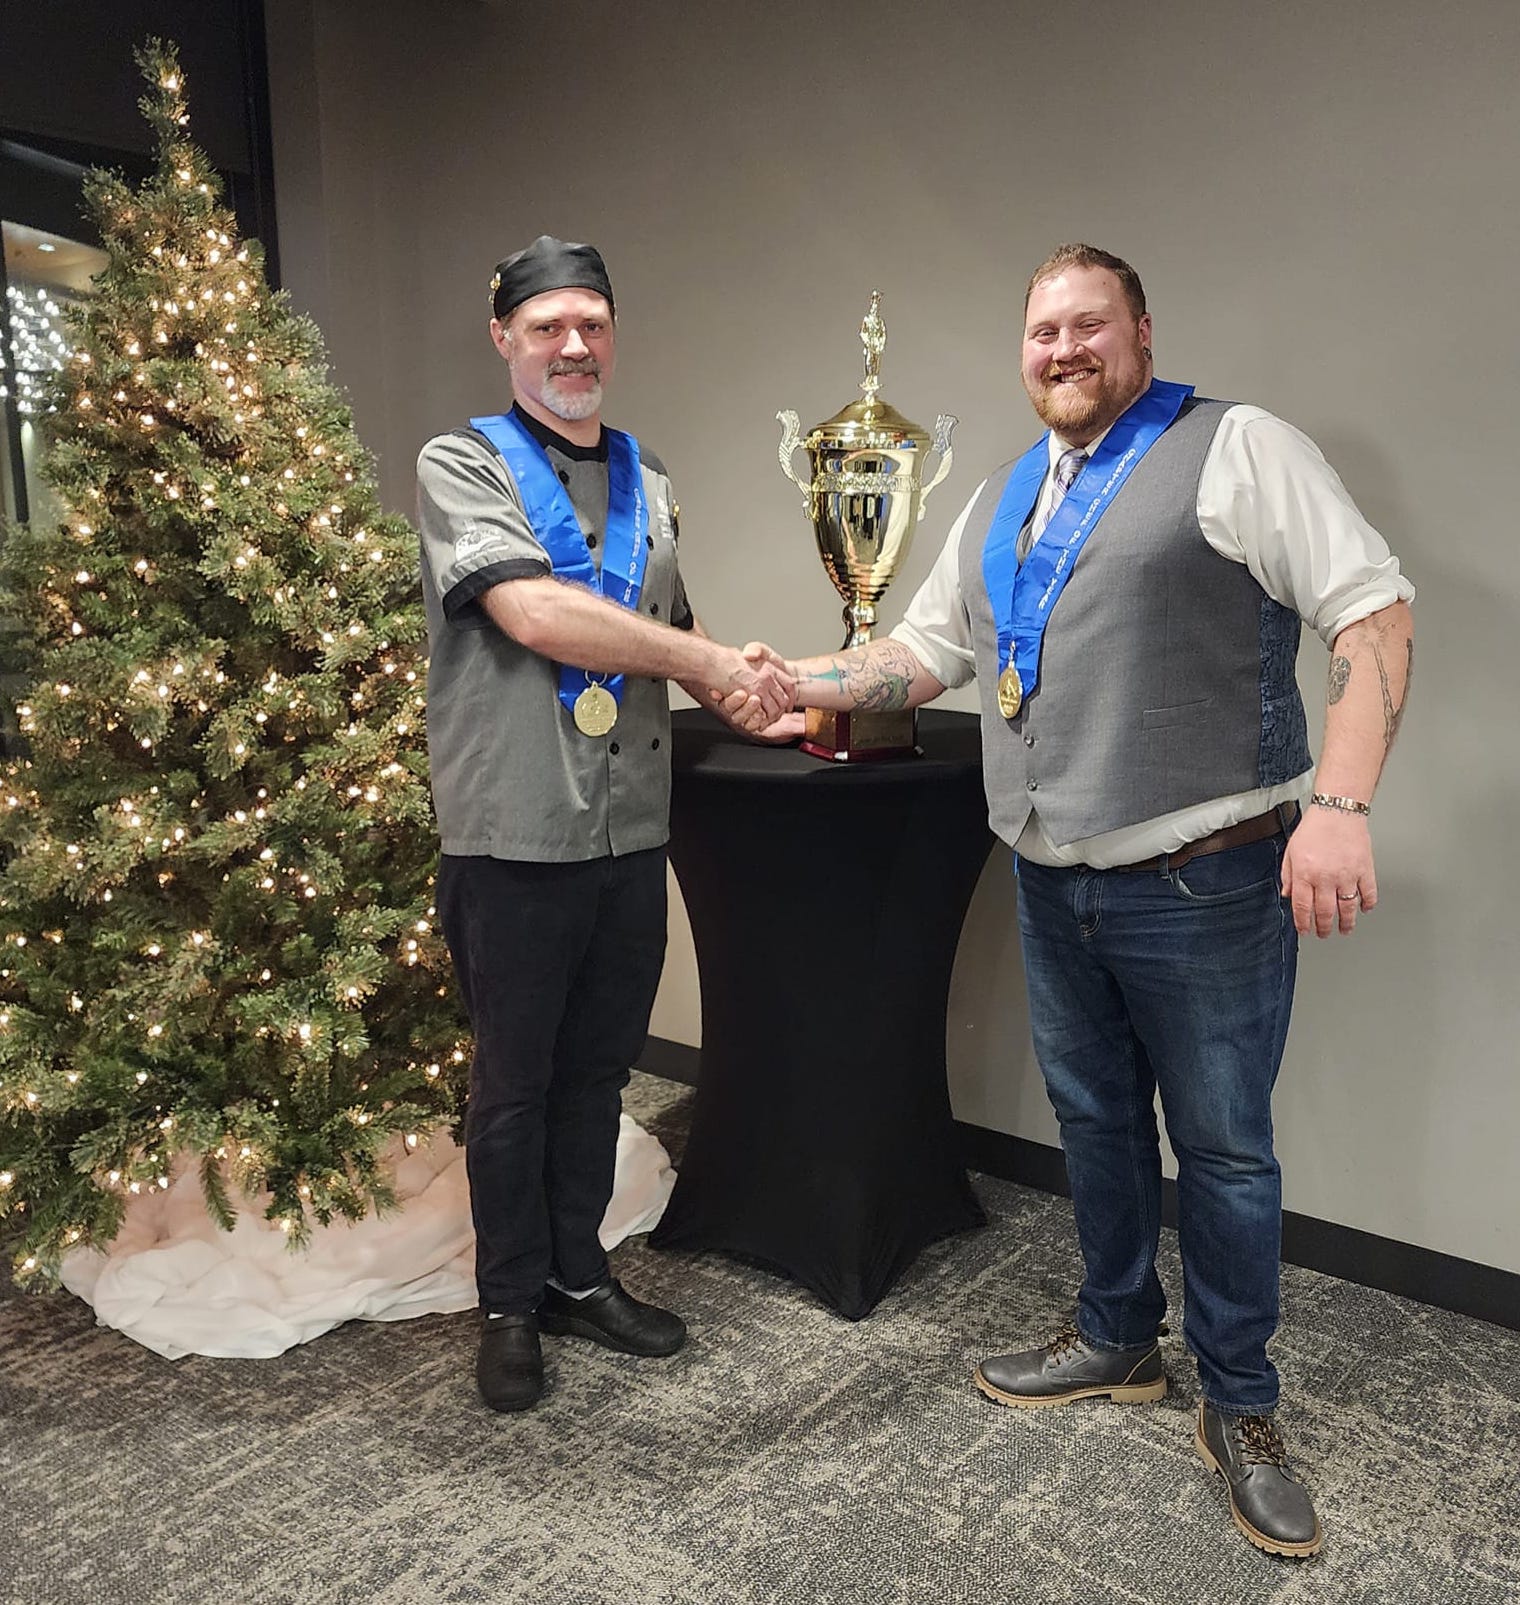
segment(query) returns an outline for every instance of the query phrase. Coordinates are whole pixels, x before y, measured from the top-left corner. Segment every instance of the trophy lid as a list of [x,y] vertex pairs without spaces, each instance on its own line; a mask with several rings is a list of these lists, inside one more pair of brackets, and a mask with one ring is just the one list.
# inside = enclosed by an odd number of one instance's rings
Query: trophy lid
[[922,449],[928,448],[930,436],[921,426],[909,420],[878,396],[853,401],[830,418],[814,426],[804,442],[811,450],[822,444],[838,444],[852,448],[913,444]]
[[928,432],[899,413],[880,396],[880,356],[886,342],[886,328],[880,314],[881,293],[873,289],[869,309],[861,324],[860,337],[865,353],[865,375],[860,384],[862,397],[848,404],[837,413],[810,430],[803,444],[811,451],[825,445],[857,449],[869,447],[900,447],[912,445],[923,451],[931,442]]

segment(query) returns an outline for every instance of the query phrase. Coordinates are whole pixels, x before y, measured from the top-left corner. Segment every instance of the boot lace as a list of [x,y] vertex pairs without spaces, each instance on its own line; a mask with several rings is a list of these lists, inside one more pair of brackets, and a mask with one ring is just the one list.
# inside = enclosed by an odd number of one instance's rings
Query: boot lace
[[1271,1465],[1285,1471],[1287,1467],[1287,1452],[1282,1439],[1271,1419],[1264,1416],[1248,1416],[1235,1419],[1232,1424],[1244,1463]]
[[1066,1321],[1047,1345],[1051,1359],[1059,1364],[1066,1355],[1086,1350],[1086,1344],[1075,1321]]

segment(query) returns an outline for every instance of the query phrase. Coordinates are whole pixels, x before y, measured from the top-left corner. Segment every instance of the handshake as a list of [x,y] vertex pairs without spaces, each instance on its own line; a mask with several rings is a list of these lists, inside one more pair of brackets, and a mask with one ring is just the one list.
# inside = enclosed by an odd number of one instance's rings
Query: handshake
[[803,734],[804,716],[800,710],[798,688],[804,677],[799,664],[789,661],[763,642],[751,642],[741,649],[719,647],[723,677],[706,688],[700,700],[733,728],[763,741],[780,742],[796,739]]
[[763,741],[789,741],[804,734],[804,708],[885,712],[915,708],[939,695],[945,689],[907,645],[888,636],[831,655],[789,660],[761,641],[737,649],[706,640],[693,644],[707,649],[700,677],[680,680],[684,689],[737,730]]

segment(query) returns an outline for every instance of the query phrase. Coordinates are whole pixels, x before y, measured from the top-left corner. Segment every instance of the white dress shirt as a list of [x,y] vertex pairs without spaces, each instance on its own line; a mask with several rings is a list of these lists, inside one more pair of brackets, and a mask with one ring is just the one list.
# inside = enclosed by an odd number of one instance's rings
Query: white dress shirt
[[[1368,524],[1315,444],[1297,429],[1257,406],[1237,405],[1224,412],[1204,462],[1197,492],[1197,518],[1206,541],[1222,557],[1244,564],[1269,596],[1294,611],[1330,646],[1342,629],[1415,593],[1383,538]],[[1109,868],[1155,857],[1288,801],[1304,801],[1312,787],[1312,769],[1286,784],[1226,796],[1071,843],[1054,843],[1032,811],[1016,849],[1035,863]],[[933,568],[890,637],[911,648],[927,670],[948,687],[965,685],[976,674],[969,615],[960,587],[960,546],[968,517],[983,488],[979,486],[954,524]],[[1056,493],[1053,472],[1048,470],[1033,514],[1036,528]],[[1051,467],[1070,443],[1051,433],[1048,446]]]

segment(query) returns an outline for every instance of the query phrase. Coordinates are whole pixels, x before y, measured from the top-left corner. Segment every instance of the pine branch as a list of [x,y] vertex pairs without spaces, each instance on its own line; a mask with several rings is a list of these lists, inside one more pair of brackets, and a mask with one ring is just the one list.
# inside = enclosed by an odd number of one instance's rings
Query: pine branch
[[390,1205],[384,1153],[456,1115],[468,1047],[431,901],[434,853],[423,727],[427,661],[414,532],[384,510],[345,398],[329,381],[320,333],[265,284],[258,242],[240,239],[218,177],[190,136],[185,79],[173,47],[151,39],[137,55],[148,86],[140,106],[158,141],[154,174],[137,188],[101,171],[85,187],[108,257],[90,299],[66,315],[73,356],[53,384],[43,469],[58,516],[9,531],[0,556],[0,603],[17,627],[0,635],[7,668],[26,679],[16,716],[27,745],[0,772],[0,1221],[17,1237],[20,1278],[44,1282],[71,1247],[108,1241],[133,1195],[166,1185],[181,1157],[197,1163],[212,1218],[230,1225],[237,1195],[270,1192],[269,1210],[298,1245],[316,1222]]

